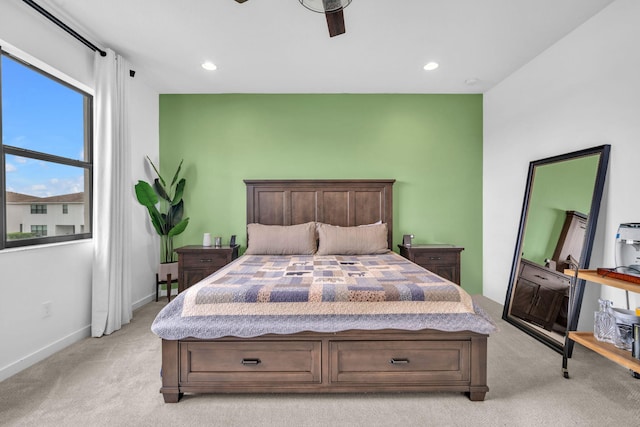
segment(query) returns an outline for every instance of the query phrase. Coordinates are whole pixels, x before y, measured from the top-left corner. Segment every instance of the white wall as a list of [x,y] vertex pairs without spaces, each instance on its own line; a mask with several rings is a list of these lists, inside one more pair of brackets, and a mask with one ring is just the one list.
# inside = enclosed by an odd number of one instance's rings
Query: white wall
[[[0,251],[0,295],[0,340],[2,347],[0,354],[0,381],[76,341],[89,335],[93,244],[91,240],[63,244]],[[93,52],[38,14],[22,2],[1,1],[0,6],[0,45],[13,53],[20,53],[52,73],[71,79],[91,90],[93,78]],[[134,184],[138,178],[147,178],[148,174],[143,163],[144,155],[158,156],[158,93],[145,84],[144,75],[137,73],[131,84],[130,124],[132,147],[132,197]],[[146,227],[147,220],[143,208],[132,211],[134,230],[131,237],[133,274],[132,281],[132,301],[135,308],[151,300],[155,294],[154,282],[158,251],[158,240]],[[43,303],[51,303],[51,316],[43,318]],[[135,66],[136,58],[126,58]]]
[[[636,0],[618,0],[485,94],[484,107],[483,289],[484,295],[500,303],[504,303],[523,200],[528,165],[530,161],[589,147],[611,143],[611,154],[606,188],[590,267],[613,266],[615,234],[620,223],[640,221],[640,200],[637,196],[640,162],[640,52],[638,45],[640,38],[640,2]],[[600,286],[591,284],[583,307],[580,327],[587,327],[595,309],[594,301],[600,293]],[[624,292],[604,287],[601,292],[618,306],[626,306]],[[632,304],[640,305],[640,298],[632,296]]]
[[159,97],[157,91],[143,84],[145,76],[141,72],[137,72],[131,85],[130,108],[130,128],[132,180],[130,194],[133,199],[132,206],[132,252],[132,280],[133,286],[131,298],[134,309],[150,301],[151,296],[155,299],[155,275],[160,257],[160,240],[150,222],[146,209],[135,200],[134,184],[141,179],[150,182],[155,176],[148,166],[145,156],[157,160],[159,151]]

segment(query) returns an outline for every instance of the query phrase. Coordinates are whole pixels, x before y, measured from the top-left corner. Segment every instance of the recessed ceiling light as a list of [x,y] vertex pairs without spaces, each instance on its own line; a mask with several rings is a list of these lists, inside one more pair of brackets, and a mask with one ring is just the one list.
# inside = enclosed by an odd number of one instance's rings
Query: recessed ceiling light
[[217,66],[213,63],[209,61],[202,63],[202,68],[206,69],[204,70],[212,71],[217,69]]
[[440,65],[436,62],[429,62],[424,66],[424,70],[429,71],[431,71],[437,69],[439,66]]

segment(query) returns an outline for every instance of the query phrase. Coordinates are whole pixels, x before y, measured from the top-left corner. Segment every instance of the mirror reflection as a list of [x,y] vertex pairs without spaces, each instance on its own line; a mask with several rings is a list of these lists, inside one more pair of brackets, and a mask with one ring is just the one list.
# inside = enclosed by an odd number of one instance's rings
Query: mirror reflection
[[603,187],[609,146],[603,146],[531,162],[525,192],[525,198],[510,281],[507,293],[503,318],[558,351],[562,351],[567,328],[575,329],[582,296],[582,290],[577,294],[570,325],[568,325],[569,295],[570,276],[564,274],[565,269],[570,268],[569,257],[573,257],[582,269],[588,264]]

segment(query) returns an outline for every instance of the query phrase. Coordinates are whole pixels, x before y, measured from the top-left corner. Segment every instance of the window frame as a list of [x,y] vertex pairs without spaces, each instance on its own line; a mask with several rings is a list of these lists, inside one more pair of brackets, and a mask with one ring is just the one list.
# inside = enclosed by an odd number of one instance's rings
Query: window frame
[[[0,250],[19,247],[39,245],[87,239],[92,238],[93,222],[93,153],[94,99],[93,95],[75,85],[64,80],[46,71],[15,54],[9,52],[0,47],[0,58],[5,56],[83,96],[84,127],[83,131],[84,137],[84,153],[85,160],[79,160],[42,152],[25,149],[4,144],[2,128],[2,61],[0,61],[0,197],[2,202],[0,208]],[[88,212],[86,216],[89,220],[89,224],[84,227],[85,232],[69,235],[51,236],[25,239],[7,240],[7,230],[6,159],[7,155],[12,155],[74,167],[83,168],[87,183],[84,190]]]

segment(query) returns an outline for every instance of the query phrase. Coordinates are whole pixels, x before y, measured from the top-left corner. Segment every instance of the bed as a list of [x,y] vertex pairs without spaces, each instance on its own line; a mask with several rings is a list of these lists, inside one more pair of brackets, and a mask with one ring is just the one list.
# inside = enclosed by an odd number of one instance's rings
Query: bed
[[393,180],[246,180],[248,248],[243,256],[180,294],[159,313],[151,329],[162,338],[162,393],[166,403],[175,403],[186,393],[336,393],[445,391],[466,393],[471,401],[483,401],[487,390],[487,338],[496,326],[461,288],[388,250],[392,245]]

